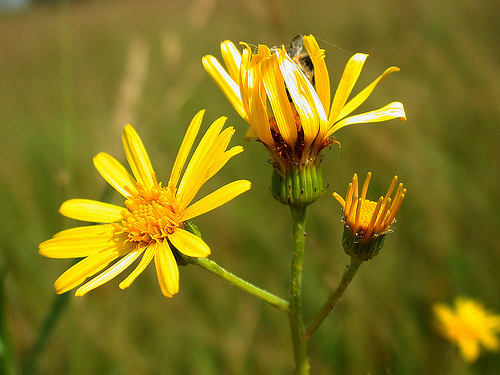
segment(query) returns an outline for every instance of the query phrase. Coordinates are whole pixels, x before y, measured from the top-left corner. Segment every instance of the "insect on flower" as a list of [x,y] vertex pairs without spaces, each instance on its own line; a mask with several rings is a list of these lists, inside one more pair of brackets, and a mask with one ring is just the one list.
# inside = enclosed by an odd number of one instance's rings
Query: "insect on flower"
[[303,35],[299,34],[291,41],[290,46],[287,52],[290,57],[299,67],[314,87],[315,82],[314,71],[314,66],[309,53],[304,46],[303,41]]

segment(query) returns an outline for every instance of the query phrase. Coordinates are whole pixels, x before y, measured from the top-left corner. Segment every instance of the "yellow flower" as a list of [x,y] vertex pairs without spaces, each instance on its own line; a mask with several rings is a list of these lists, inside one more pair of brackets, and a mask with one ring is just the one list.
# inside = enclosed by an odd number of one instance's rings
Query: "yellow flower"
[[203,184],[222,168],[230,158],[244,150],[240,145],[225,151],[235,130],[231,126],[222,131],[226,118],[221,117],[212,124],[203,137],[183,172],[185,164],[200,127],[204,113],[203,109],[192,120],[177,155],[167,186],[158,183],[148,155],[141,140],[130,124],[124,128],[122,139],[126,156],[134,177],[115,159],[108,154],[100,153],[94,158],[94,165],[105,180],[124,196],[126,208],[93,200],[73,199],[63,203],[59,211],[64,215],[74,219],[102,224],[91,226],[72,228],[58,233],[51,239],[39,244],[39,254],[53,258],[84,258],[61,275],[54,284],[57,293],[64,293],[83,283],[88,277],[93,277],[76,291],[76,296],[81,296],[117,276],[142,255],[137,267],[118,285],[123,289],[128,287],[153,259],[162,293],[169,298],[178,292],[179,274],[174,252],[178,251],[189,257],[206,257],[211,253],[208,244],[184,228],[187,221],[224,204],[250,188],[250,181],[240,180],[228,184],[190,205]]
[[498,351],[500,344],[497,334],[500,333],[500,315],[495,315],[484,308],[482,304],[472,299],[458,296],[455,300],[455,311],[443,303],[436,303],[433,307],[434,312],[437,319],[438,328],[445,337],[452,342],[458,345],[462,356],[467,362],[472,362],[476,360],[480,353],[480,344],[487,350],[494,351]]
[[363,260],[368,260],[377,255],[384,244],[385,240],[385,234],[391,231],[391,225],[394,221],[395,216],[401,205],[405,196],[407,190],[400,183],[391,204],[391,195],[397,183],[398,177],[394,177],[385,197],[381,196],[377,202],[366,199],[367,190],[371,177],[371,173],[368,173],[361,191],[361,195],[359,195],[358,184],[358,176],[354,174],[352,181],[349,185],[345,200],[335,191],[333,195],[341,205],[344,210],[343,221],[345,225],[343,243],[345,252],[350,256],[357,257]]
[[[376,110],[348,117],[356,109],[366,100],[378,83],[391,73],[400,70],[394,66],[390,68],[352,99],[347,101],[358,78],[364,63],[368,55],[359,53],[351,57],[346,67],[332,102],[330,98],[330,80],[324,59],[325,54],[312,35],[303,36],[303,45],[306,49],[312,63],[314,87],[307,75],[311,78],[311,70],[304,73],[288,54],[284,47],[270,49],[264,45],[259,45],[257,53],[253,54],[249,45],[242,43],[244,47],[242,54],[231,41],[221,42],[221,51],[227,72],[214,56],[205,56],[202,61],[204,66],[236,110],[251,125],[247,136],[257,138],[266,145],[272,157],[275,168],[282,177],[290,166],[305,166],[311,163],[320,163],[320,150],[332,143],[331,137],[333,133],[345,126],[358,123],[372,123],[398,118],[402,120],[407,119],[401,102],[394,102]],[[295,49],[302,49],[301,41],[295,38]],[[309,58],[302,52],[302,61]]]

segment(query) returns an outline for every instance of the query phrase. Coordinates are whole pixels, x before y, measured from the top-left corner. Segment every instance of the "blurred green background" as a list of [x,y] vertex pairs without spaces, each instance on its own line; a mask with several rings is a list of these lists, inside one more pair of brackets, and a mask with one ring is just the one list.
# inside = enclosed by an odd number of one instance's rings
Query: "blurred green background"
[[[431,307],[434,302],[451,303],[457,294],[477,298],[492,310],[500,313],[499,176],[500,75],[498,1],[313,1],[205,0],[185,1],[90,1],[42,2],[25,8],[0,13],[0,297],[2,338],[8,337],[7,367],[12,375],[19,372],[56,297],[52,283],[73,261],[42,258],[36,246],[58,231],[79,224],[58,215],[58,206],[67,198],[101,199],[107,186],[92,165],[92,157],[102,150],[124,161],[120,133],[126,122],[133,124],[145,142],[160,181],[166,180],[186,127],[198,109],[207,108],[202,130],[222,114],[237,130],[232,144],[243,144],[246,152],[236,157],[209,183],[211,189],[241,177],[253,181],[252,190],[226,205],[195,220],[219,265],[286,299],[290,267],[289,210],[272,199],[268,188],[271,170],[261,144],[242,141],[247,127],[202,68],[201,57],[208,53],[220,58],[219,43],[226,39],[273,45],[287,44],[297,33],[313,33],[326,51],[332,84],[334,88],[351,53],[370,53],[355,93],[393,64],[402,69],[385,80],[360,110],[376,109],[392,101],[404,102],[409,120],[347,127],[335,134],[342,146],[326,150],[323,168],[328,193],[309,209],[307,248],[304,279],[305,321],[311,319],[340,279],[348,260],[341,248],[341,209],[330,193],[344,193],[353,173],[373,172],[370,196],[373,200],[383,193],[395,173],[409,190],[395,228],[379,257],[363,265],[343,299],[310,341],[311,374],[499,374],[500,354],[487,352],[472,366],[466,366],[453,346],[436,333]],[[79,299],[70,294],[69,303],[41,353],[38,371],[43,374],[290,374],[294,366],[286,315],[230,286],[199,267],[182,267],[180,293],[170,300],[161,295],[152,264],[129,289],[122,291],[117,286],[123,275]],[[118,204],[120,196],[112,191],[107,199]]]

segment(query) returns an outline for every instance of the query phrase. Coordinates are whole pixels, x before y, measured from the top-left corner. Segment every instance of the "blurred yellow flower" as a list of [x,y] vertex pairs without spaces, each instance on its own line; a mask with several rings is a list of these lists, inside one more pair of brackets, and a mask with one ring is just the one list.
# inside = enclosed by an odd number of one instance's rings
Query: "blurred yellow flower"
[[434,312],[437,319],[438,328],[445,337],[459,347],[462,357],[468,362],[472,362],[476,360],[480,353],[480,345],[490,351],[498,351],[500,344],[498,336],[500,332],[500,315],[495,315],[484,308],[482,304],[475,300],[463,297],[457,297],[455,300],[455,310],[442,303],[436,303],[433,307]]
[[[321,150],[333,142],[330,138],[334,132],[345,126],[358,123],[370,123],[384,121],[396,118],[407,120],[402,103],[394,102],[376,110],[353,116],[347,117],[365,101],[377,85],[389,74],[400,69],[393,67],[387,69],[384,73],[348,102],[347,101],[358,78],[368,55],[359,53],[352,56],[347,64],[332,103],[330,99],[330,80],[324,59],[325,54],[312,35],[303,36],[303,45],[308,53],[303,53],[301,41],[296,38],[293,48],[302,54],[298,66],[283,47],[271,49],[264,45],[259,45],[257,53],[253,54],[249,45],[242,43],[244,47],[242,54],[231,41],[221,42],[221,51],[227,72],[213,55],[203,57],[203,65],[236,110],[251,126],[246,136],[257,138],[265,144],[273,159],[274,166],[284,175],[290,166],[305,166],[311,163],[319,163]],[[290,53],[293,58],[296,52],[291,49]],[[304,72],[304,65],[311,69]]]
[[341,205],[344,210],[343,221],[345,225],[343,244],[347,254],[351,256],[358,257],[363,260],[367,260],[378,254],[384,243],[385,239],[385,234],[391,231],[391,225],[394,221],[395,216],[401,206],[407,190],[400,183],[392,201],[390,197],[397,183],[398,177],[395,175],[385,197],[381,196],[377,202],[366,199],[366,195],[371,177],[371,173],[368,173],[362,188],[361,195],[359,194],[357,173],[353,175],[352,181],[348,187],[345,201],[339,194],[334,191],[333,195]]
[[174,251],[178,251],[189,257],[206,257],[211,253],[208,245],[198,237],[183,228],[187,221],[224,204],[250,188],[250,181],[240,180],[228,184],[190,205],[203,184],[219,171],[229,159],[244,150],[240,145],[225,151],[235,130],[231,126],[222,131],[226,118],[221,117],[212,124],[203,137],[183,172],[184,167],[200,127],[205,110],[201,110],[192,120],[177,155],[167,186],[158,183],[148,155],[140,138],[132,126],[128,125],[124,128],[122,139],[126,156],[134,177],[115,159],[108,154],[100,153],[94,158],[94,165],[105,180],[124,197],[126,208],[93,200],[73,199],[63,203],[59,211],[64,215],[74,219],[102,224],[65,230],[39,245],[40,254],[53,258],[84,258],[61,275],[54,284],[57,293],[64,293],[83,283],[87,278],[95,276],[76,291],[76,296],[81,296],[117,276],[142,255],[137,267],[118,285],[123,289],[128,287],[153,259],[162,293],[169,298],[179,291],[179,274]]

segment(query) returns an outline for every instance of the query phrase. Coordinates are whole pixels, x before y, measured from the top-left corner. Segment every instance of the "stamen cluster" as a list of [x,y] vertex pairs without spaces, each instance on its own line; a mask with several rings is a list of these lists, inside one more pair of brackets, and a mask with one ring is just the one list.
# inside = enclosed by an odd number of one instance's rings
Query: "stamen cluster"
[[151,242],[158,242],[166,238],[174,232],[175,228],[182,227],[179,216],[179,203],[176,197],[173,187],[162,187],[160,183],[149,189],[139,184],[137,193],[129,197],[125,202],[127,209],[122,211],[123,220],[119,223],[114,224],[115,229],[128,235],[127,241],[132,242],[143,242],[148,244]]

